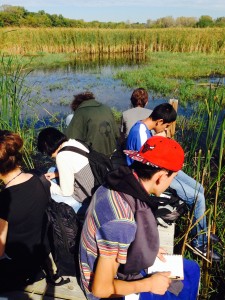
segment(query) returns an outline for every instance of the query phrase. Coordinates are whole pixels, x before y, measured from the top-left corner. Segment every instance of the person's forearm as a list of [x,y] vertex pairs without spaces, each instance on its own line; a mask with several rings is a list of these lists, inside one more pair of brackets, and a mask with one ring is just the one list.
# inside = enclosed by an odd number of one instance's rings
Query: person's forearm
[[108,282],[97,284],[97,288],[93,286],[92,292],[94,296],[101,298],[110,298],[129,295],[132,294],[144,292],[151,292],[160,295],[164,295],[168,288],[171,282],[171,279],[169,279],[170,272],[164,272],[160,273],[157,273],[143,279],[138,280],[134,281],[126,281],[114,279],[113,281],[106,283]]
[[139,280],[133,281],[126,281],[115,279],[114,280],[113,285],[103,287],[99,286],[98,289],[94,288],[93,287],[92,292],[96,297],[101,298],[114,298],[124,296],[131,294],[143,292],[149,292],[150,288],[150,277],[146,279]]
[[[115,292],[116,295],[126,295],[143,292],[149,292],[150,288],[150,278],[147,279],[147,280],[145,279],[133,281],[130,281],[114,280]],[[147,282],[148,281],[148,284]]]
[[92,286],[91,291],[94,296],[100,298],[111,298],[115,297],[124,296],[131,294],[143,292],[150,292],[163,295],[166,291],[170,283],[170,279],[169,278],[170,272],[166,272],[154,274],[149,277],[134,281],[127,281],[115,279],[119,265],[119,264],[116,260],[116,255],[109,258],[100,256],[97,265],[95,272]]

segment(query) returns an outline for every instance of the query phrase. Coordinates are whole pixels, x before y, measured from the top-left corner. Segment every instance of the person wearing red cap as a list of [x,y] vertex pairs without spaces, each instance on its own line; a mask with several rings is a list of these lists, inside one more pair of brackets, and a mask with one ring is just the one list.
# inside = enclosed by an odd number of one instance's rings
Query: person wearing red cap
[[[194,217],[193,224],[198,220],[197,224],[192,231],[192,245],[194,248],[196,254],[200,254],[207,256],[208,247],[207,224],[205,213],[206,207],[205,202],[204,189],[202,185],[183,171],[179,171],[176,177],[172,180],[170,187],[175,190],[180,198],[183,199],[190,208],[194,208]],[[165,131],[172,122],[176,120],[177,114],[172,105],[168,103],[164,103],[155,107],[153,111],[149,117],[143,120],[136,122],[134,126],[131,129],[127,138],[126,149],[131,150],[139,150],[146,140],[152,137],[152,130],[154,130],[157,135],[165,135]],[[210,249],[209,257],[218,262],[222,257],[214,249]],[[212,244],[219,241],[218,237],[214,234],[210,233],[210,240]],[[127,164],[131,166],[133,159],[128,156],[127,159]],[[174,156],[174,164],[176,158]]]
[[164,262],[163,250],[159,248],[159,237],[156,220],[154,214],[160,202],[160,194],[167,189],[171,182],[183,165],[184,159],[184,152],[182,148],[176,141],[162,137],[153,137],[146,142],[140,151],[126,153],[135,160],[131,168],[127,166],[121,166],[117,169],[107,174],[105,184],[99,187],[93,196],[91,203],[87,212],[81,235],[79,255],[82,286],[87,299],[94,300],[105,298],[122,298],[126,295],[137,293],[147,293],[150,299],[196,299],[197,295],[200,276],[200,270],[198,264],[193,261],[184,259],[184,268],[185,280],[177,282],[171,281],[169,272],[157,273],[153,275],[146,275],[145,270],[154,263],[157,256]]

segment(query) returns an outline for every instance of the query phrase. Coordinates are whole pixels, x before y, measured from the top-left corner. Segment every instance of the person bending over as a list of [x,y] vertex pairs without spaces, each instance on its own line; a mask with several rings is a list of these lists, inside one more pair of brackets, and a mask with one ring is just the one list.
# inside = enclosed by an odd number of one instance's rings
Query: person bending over
[[147,275],[145,270],[154,263],[156,256],[163,260],[163,250],[159,248],[159,236],[154,212],[160,200],[159,196],[165,190],[182,167],[184,159],[184,151],[176,141],[161,137],[153,137],[146,142],[140,151],[132,151],[131,157],[136,160],[132,167],[122,166],[106,175],[106,184],[99,187],[93,196],[89,209],[87,213],[81,235],[80,250],[79,254],[82,285],[87,299],[94,300],[105,298],[116,298],[135,293],[147,292],[150,299],[158,299],[158,295],[163,295],[161,299],[197,299],[200,272],[199,267],[194,261],[184,260],[185,281],[178,283],[175,289],[178,296],[174,295],[173,289],[174,285],[169,277],[170,272],[157,273],[151,276]]
[[[45,153],[52,158],[56,159],[56,168],[51,168],[45,175],[47,179],[51,181],[51,197],[57,202],[64,202],[71,206],[75,211],[83,214],[88,206],[94,186],[94,178],[88,159],[82,155],[71,151],[60,151],[63,147],[72,146],[79,148],[87,152],[90,152],[82,143],[74,139],[69,139],[61,132],[57,128],[49,127],[44,129],[38,134],[37,147],[41,153]],[[54,178],[58,178],[58,184],[52,181]]]
[[91,145],[93,149],[106,155],[110,157],[115,150],[117,146],[117,140],[119,137],[119,131],[117,126],[111,109],[107,106],[95,100],[93,93],[89,92],[83,92],[85,93],[78,94],[74,96],[73,105],[74,115],[69,125],[65,130],[65,133],[68,138],[75,139],[79,139]]

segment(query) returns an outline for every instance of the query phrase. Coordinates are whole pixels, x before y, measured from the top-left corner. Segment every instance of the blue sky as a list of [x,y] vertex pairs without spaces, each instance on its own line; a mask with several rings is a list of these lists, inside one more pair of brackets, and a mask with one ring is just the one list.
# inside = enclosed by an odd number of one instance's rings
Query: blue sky
[[53,14],[61,14],[65,17],[73,19],[82,19],[85,21],[91,21],[95,20],[108,22],[109,21],[120,22],[118,21],[142,22],[146,22],[148,19],[155,20],[162,17],[171,16],[175,18],[182,16],[198,18],[203,15],[208,15],[215,19],[219,17],[225,16],[225,0],[163,0],[159,1],[155,0],[22,0],[24,1],[16,0],[1,0],[0,5],[6,4],[11,5],[22,6],[29,11],[36,12],[40,10],[43,10],[48,13]]

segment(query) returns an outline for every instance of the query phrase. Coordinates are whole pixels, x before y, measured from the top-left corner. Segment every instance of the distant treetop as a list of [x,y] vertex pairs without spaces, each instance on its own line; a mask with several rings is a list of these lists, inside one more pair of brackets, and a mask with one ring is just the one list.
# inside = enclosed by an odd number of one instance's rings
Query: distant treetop
[[52,15],[47,13],[43,10],[41,10],[36,13],[27,11],[24,7],[20,6],[4,5],[0,5],[0,27],[60,27],[83,28],[151,28],[159,28],[182,27],[197,27],[201,28],[210,27],[225,27],[225,17],[220,17],[214,20],[210,16],[204,15],[198,19],[194,17],[183,17],[173,18],[172,16],[168,16],[154,20],[149,19],[144,23],[131,23],[129,20],[125,22],[102,22],[94,20],[95,21],[87,22],[81,19],[70,19],[66,18],[61,15],[54,14]]

